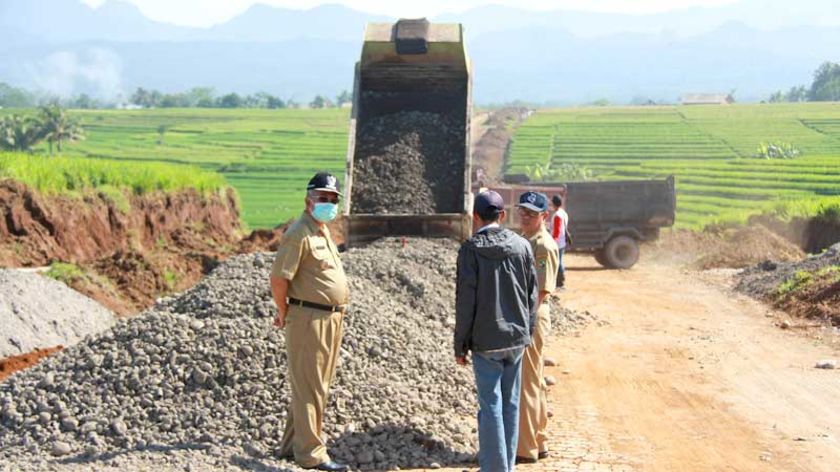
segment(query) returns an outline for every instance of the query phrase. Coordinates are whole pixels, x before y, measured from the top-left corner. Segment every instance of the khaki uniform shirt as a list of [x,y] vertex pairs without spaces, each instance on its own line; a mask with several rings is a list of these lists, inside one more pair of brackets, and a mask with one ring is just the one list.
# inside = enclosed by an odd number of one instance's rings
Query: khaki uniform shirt
[[326,226],[321,229],[317,221],[310,215],[305,213],[290,226],[281,239],[272,268],[272,276],[289,280],[287,297],[327,305],[343,305],[347,303],[349,291],[346,276],[336,247]]
[[529,239],[534,255],[538,278],[538,292],[553,292],[556,288],[556,279],[559,266],[559,260],[558,247],[556,242],[546,228],[542,227],[534,236]]

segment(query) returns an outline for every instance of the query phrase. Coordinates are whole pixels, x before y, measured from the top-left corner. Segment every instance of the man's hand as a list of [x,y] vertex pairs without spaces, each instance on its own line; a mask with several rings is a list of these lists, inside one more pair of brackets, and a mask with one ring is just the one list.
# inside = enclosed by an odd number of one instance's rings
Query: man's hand
[[288,308],[286,296],[289,282],[287,279],[282,278],[271,275],[270,278],[271,290],[274,301],[278,311],[274,321],[275,326],[281,329],[285,328],[285,319]]
[[286,319],[286,314],[282,312],[278,311],[273,324],[277,327],[281,329],[285,327],[286,322],[285,317]]
[[462,366],[466,366],[468,363],[466,357],[467,356],[455,356],[455,359],[457,364]]

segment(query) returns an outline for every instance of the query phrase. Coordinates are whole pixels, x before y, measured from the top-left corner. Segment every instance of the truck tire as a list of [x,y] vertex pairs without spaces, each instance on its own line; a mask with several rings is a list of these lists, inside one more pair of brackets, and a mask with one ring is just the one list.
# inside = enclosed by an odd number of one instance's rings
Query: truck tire
[[597,249],[593,254],[596,261],[597,262],[602,266],[606,268],[610,268],[609,267],[608,263],[605,257],[605,252],[603,248],[599,249]]
[[609,240],[605,246],[603,254],[607,267],[615,269],[630,269],[638,260],[640,251],[637,241],[632,237],[621,235],[623,236],[617,236]]

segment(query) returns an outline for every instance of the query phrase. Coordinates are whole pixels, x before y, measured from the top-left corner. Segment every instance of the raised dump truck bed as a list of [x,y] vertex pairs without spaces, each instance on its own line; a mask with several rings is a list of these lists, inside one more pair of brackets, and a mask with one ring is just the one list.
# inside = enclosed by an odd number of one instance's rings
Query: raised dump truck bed
[[463,43],[463,27],[459,24],[431,24],[423,20],[401,20],[396,23],[373,23],[367,25],[360,59],[356,66],[348,150],[346,162],[345,241],[351,245],[389,236],[411,236],[464,238],[469,235],[470,221],[467,213],[470,202],[470,140],[471,88],[470,65]]

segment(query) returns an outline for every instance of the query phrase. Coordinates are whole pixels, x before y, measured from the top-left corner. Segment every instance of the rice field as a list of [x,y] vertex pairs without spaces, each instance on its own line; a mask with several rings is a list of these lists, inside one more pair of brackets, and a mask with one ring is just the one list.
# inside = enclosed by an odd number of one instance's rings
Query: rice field
[[[801,104],[763,104],[759,105],[580,108],[540,110],[520,126],[514,135],[506,173],[523,173],[528,165],[539,164],[551,166],[566,162],[579,164],[592,170],[599,180],[659,178],[672,174],[677,178],[678,201],[677,226],[697,227],[729,220],[743,220],[749,215],[799,201],[837,201],[840,194],[840,103],[805,103]],[[791,143],[802,151],[803,155],[794,159],[776,160],[757,159],[753,157],[761,143],[775,141]]]
[[64,155],[125,162],[156,162],[190,165],[220,173],[228,183],[236,189],[241,201],[243,222],[250,228],[272,227],[298,215],[302,208],[306,182],[316,170],[331,171],[343,179],[349,115],[348,110],[274,110],[158,109],[154,110],[73,110],[72,115],[80,118],[87,135],[85,140],[66,146]]
[[[578,163],[592,170],[599,180],[659,178],[672,174],[677,176],[679,227],[701,227],[710,223],[745,219],[748,215],[774,208],[815,208],[823,201],[840,199],[840,104],[830,103],[711,106],[595,107],[539,110],[520,126],[513,137],[506,172],[519,174],[530,164]],[[270,227],[296,216],[301,210],[305,183],[316,170],[326,170],[343,177],[349,115],[347,109],[289,110],[160,109],[156,110],[72,110],[72,115],[80,118],[88,136],[85,140],[65,146],[64,156],[81,156],[105,161],[184,164],[219,173],[239,193],[244,223],[251,228]],[[803,156],[788,160],[752,159],[760,142],[787,141],[802,150]]]

